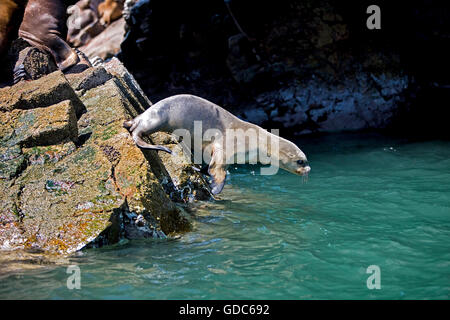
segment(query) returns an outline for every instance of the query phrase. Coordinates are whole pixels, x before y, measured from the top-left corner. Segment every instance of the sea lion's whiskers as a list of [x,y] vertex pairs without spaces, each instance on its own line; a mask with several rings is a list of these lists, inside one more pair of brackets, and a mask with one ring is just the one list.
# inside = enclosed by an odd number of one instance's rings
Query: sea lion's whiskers
[[302,183],[305,184],[308,182],[308,173],[307,173],[303,175],[302,178]]

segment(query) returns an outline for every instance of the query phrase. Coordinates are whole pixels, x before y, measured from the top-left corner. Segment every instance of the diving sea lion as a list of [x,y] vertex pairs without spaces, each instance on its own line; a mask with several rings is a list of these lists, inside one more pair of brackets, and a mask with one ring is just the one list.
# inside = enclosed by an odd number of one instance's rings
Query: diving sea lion
[[98,7],[98,11],[100,19],[101,24],[106,26],[110,24],[114,21],[118,19],[122,16],[123,4],[124,0],[105,0],[105,1],[99,4]]
[[19,36],[21,37],[33,46],[50,53],[53,56],[58,67],[63,71],[79,62],[79,58],[76,52],[63,40],[66,20],[66,6],[64,0],[29,0],[25,10],[24,16],[19,31]]
[[[150,145],[143,140],[141,136],[160,131],[176,134],[176,130],[185,130],[190,133],[192,139],[196,139],[198,134],[198,120],[201,124],[200,133],[201,137],[209,130],[217,130],[225,139],[233,134],[233,143],[236,132],[248,132],[252,130],[258,134],[258,138],[251,143],[246,139],[232,146],[233,150],[227,150],[228,145],[215,141],[219,135],[214,136],[213,142],[201,140],[201,144],[191,141],[192,150],[196,152],[195,148],[201,148],[202,154],[209,154],[208,172],[212,179],[211,192],[216,195],[221,192],[225,182],[227,165],[235,162],[235,158],[244,150],[246,161],[255,161],[255,159],[248,159],[252,153],[254,157],[256,150],[264,152],[277,161],[278,167],[298,175],[306,175],[310,170],[305,154],[293,143],[285,139],[272,134],[258,126],[242,120],[214,103],[194,95],[182,94],[163,99],[132,120],[123,122],[124,127],[129,129],[136,144],[141,148],[164,151],[171,153],[172,151],[166,147],[158,145]],[[277,143],[278,151],[272,146],[273,141]],[[267,159],[264,163],[258,158],[259,163],[268,164]],[[266,144],[269,137],[271,144]]]

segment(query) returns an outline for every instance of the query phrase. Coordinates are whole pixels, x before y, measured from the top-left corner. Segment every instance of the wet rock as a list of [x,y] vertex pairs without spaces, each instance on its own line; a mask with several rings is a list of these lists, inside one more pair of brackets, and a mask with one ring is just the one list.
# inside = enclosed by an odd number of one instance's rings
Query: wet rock
[[123,216],[124,218],[124,226],[125,224],[124,233],[126,238],[129,239],[155,238],[159,238],[164,239],[168,237],[162,232],[156,229],[151,225],[147,221],[142,215],[138,215],[135,213],[126,211]]
[[203,176],[198,172],[198,168],[192,164],[191,153],[183,148],[171,135],[160,132],[151,135],[152,142],[158,144],[163,145],[172,150],[173,154],[163,153],[158,154],[163,166],[155,164],[153,165],[160,168],[156,173],[161,183],[172,200],[184,203],[192,202],[198,200],[207,200],[211,199],[211,194],[207,182]]

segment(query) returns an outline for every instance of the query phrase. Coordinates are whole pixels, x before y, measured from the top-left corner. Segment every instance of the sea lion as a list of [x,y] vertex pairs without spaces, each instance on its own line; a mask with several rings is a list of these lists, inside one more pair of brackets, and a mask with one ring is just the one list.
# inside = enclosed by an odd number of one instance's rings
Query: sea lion
[[9,46],[9,42],[17,37],[17,33],[20,23],[21,17],[20,17],[26,4],[26,0],[0,0],[0,56],[5,52]]
[[79,62],[79,58],[76,52],[63,40],[64,36],[66,17],[66,5],[64,0],[28,0],[23,19],[19,29],[19,36],[21,37],[33,46],[50,53],[54,58],[59,69],[63,71],[73,66]]
[[114,21],[118,19],[122,16],[123,4],[124,0],[105,0],[105,1],[99,4],[98,7],[98,11],[100,19],[101,24],[106,26],[110,24]]
[[[263,152],[271,157],[270,163],[276,159],[278,167],[298,175],[306,175],[310,170],[306,156],[294,143],[271,133],[254,124],[242,120],[214,103],[194,95],[182,94],[163,99],[132,120],[123,122],[124,127],[129,129],[136,144],[141,148],[164,151],[169,153],[173,152],[165,146],[147,144],[141,137],[159,131],[176,134],[180,129],[189,132],[192,140],[197,139],[199,134],[202,139],[200,143],[193,141],[188,141],[193,148],[194,154],[199,151],[194,149],[201,148],[202,155],[211,155],[207,171],[212,178],[211,189],[212,194],[217,194],[221,192],[225,182],[227,165],[232,164],[244,149],[246,162],[255,163],[255,158],[256,151]],[[229,145],[222,143],[228,138],[233,139],[238,136],[231,137],[231,134],[249,132],[253,130],[258,136],[257,140],[243,139],[230,149]],[[214,140],[204,141],[203,137],[209,131],[218,133],[213,135]],[[259,157],[257,161],[263,164],[268,164],[268,159],[263,161]],[[272,143],[277,143],[277,151]],[[220,135],[226,139],[219,140]],[[200,132],[198,125],[200,121],[201,125]],[[270,144],[266,143],[269,138]]]
[[102,0],[80,0],[72,6],[68,7],[67,12],[69,16],[67,20],[67,25],[68,29],[67,36],[67,42],[76,47],[80,47],[88,43],[92,39],[102,32],[106,28],[100,23],[98,10],[98,6]]

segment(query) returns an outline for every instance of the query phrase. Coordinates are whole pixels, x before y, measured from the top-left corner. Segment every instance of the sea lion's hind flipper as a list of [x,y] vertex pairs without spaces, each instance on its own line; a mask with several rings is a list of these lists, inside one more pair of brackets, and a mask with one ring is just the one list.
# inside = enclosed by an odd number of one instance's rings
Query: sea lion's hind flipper
[[152,145],[145,142],[142,138],[138,137],[136,137],[135,140],[137,146],[144,149],[158,150],[168,152],[166,153],[172,154],[172,152],[169,148],[159,145]]

